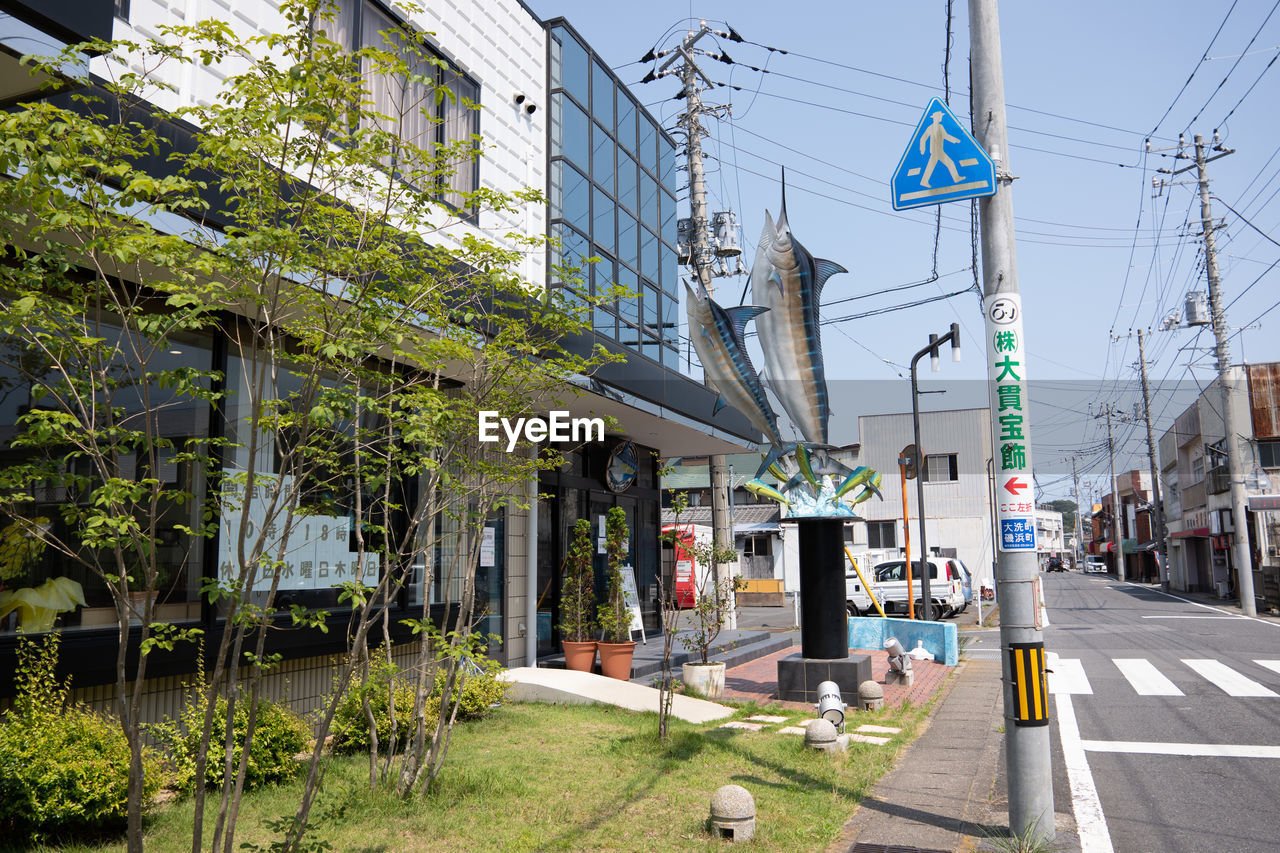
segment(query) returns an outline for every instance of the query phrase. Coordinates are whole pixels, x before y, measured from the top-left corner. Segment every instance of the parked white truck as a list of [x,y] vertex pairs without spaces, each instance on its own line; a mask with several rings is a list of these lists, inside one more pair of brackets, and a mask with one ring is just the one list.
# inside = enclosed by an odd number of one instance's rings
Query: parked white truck
[[[851,565],[846,564],[846,606],[849,616],[872,615],[879,615],[868,592],[864,587],[861,578]],[[880,593],[873,579],[873,569],[874,561],[869,554],[856,557],[858,565],[866,579],[873,584],[871,592],[875,594],[877,601],[881,598]]]

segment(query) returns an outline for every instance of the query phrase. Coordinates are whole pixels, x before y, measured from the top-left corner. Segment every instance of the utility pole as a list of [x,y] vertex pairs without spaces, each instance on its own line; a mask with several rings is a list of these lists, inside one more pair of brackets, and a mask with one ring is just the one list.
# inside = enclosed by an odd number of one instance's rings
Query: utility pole
[[[1000,605],[1006,761],[1008,772],[1009,829],[1020,838],[1053,841],[1055,833],[1047,698],[1042,719],[1029,719],[1018,699],[1015,685],[1046,689],[1042,624],[1039,609],[1039,570],[1033,541],[1029,551],[1014,539],[1021,526],[1002,518],[997,580]],[[1013,177],[1009,170],[1006,116],[997,0],[969,0],[972,107],[975,137],[997,166],[997,193],[979,200],[983,284],[989,375],[1001,393],[992,403],[992,427],[1003,429],[1000,410],[1006,390],[1021,397],[1025,387],[1025,371],[1004,386],[999,384],[998,362],[991,338],[999,318],[1021,327],[1011,186]],[[1029,417],[1025,407],[1019,404],[1023,441],[999,445],[995,467],[1006,473],[1020,457],[1019,471],[1031,472]],[[1002,486],[1007,489],[1012,481],[1001,472]],[[1010,541],[1005,540],[1005,525],[1009,525]]]
[[1202,236],[1205,248],[1207,277],[1218,372],[1222,395],[1222,413],[1226,446],[1232,515],[1235,530],[1232,559],[1237,571],[1241,611],[1248,616],[1256,616],[1252,571],[1252,560],[1249,550],[1244,466],[1234,408],[1236,381],[1231,367],[1225,313],[1222,306],[1207,169],[1204,142],[1199,134],[1194,137],[1201,209]]
[[1169,590],[1167,548],[1163,507],[1163,499],[1159,476],[1159,469],[1156,462],[1156,451],[1150,409],[1150,397],[1143,329],[1138,329],[1139,360],[1148,456],[1152,489],[1151,493],[1153,528],[1152,533],[1157,542],[1158,575],[1163,589]]
[[1107,426],[1107,444],[1109,460],[1110,482],[1110,490],[1112,498],[1111,525],[1111,536],[1116,557],[1117,578],[1121,581],[1125,581],[1125,575],[1120,528],[1121,516],[1118,491],[1116,484],[1114,460],[1114,449],[1112,427],[1112,404],[1108,403],[1105,408],[1105,415]]
[[[701,138],[704,132],[701,122],[701,115],[725,111],[725,107],[706,107],[700,99],[704,84],[712,84],[694,61],[694,46],[702,37],[712,33],[704,21],[697,31],[687,33],[675,55],[663,65],[661,71],[665,71],[678,60],[683,60],[679,72],[687,109],[679,118],[679,125],[685,130],[692,227],[690,237],[690,267],[708,297],[714,293],[712,267],[713,251],[710,240]],[[734,539],[731,519],[729,469],[725,455],[717,454],[709,457],[713,536],[717,548],[733,547]],[[714,574],[717,585],[726,583],[731,579],[732,565],[715,561]],[[734,629],[738,626],[735,605],[725,615],[725,628]]]
[[1076,502],[1076,508],[1074,524],[1075,534],[1075,545],[1072,555],[1072,562],[1074,568],[1081,550],[1083,542],[1082,538],[1081,501],[1077,468],[1077,459],[1073,454],[1072,458],[1073,478],[1073,496]]

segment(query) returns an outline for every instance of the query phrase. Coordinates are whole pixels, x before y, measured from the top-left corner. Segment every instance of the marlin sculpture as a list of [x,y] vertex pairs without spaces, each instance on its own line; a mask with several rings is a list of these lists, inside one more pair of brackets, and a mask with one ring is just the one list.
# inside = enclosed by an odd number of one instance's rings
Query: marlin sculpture
[[750,276],[753,297],[757,304],[768,309],[757,321],[769,383],[784,410],[808,443],[823,445],[828,443],[829,404],[820,336],[819,315],[821,291],[831,275],[848,271],[833,261],[814,258],[793,236],[787,219],[784,189],[782,207],[776,224],[766,210],[766,220]]
[[784,445],[777,423],[777,416],[770,404],[743,342],[743,335],[746,323],[768,309],[756,306],[739,306],[726,309],[714,302],[699,283],[699,294],[686,284],[687,296],[686,308],[693,344],[708,380],[718,393],[714,414],[726,405],[732,406],[744,414],[751,424],[767,436],[775,448]]

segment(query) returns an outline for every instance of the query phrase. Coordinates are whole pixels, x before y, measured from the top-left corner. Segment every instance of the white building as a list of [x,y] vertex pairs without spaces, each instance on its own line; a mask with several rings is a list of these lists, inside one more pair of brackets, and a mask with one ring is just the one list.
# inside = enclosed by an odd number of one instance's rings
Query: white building
[[1046,507],[1037,506],[1035,511],[1036,517],[1036,550],[1042,568],[1050,557],[1056,557],[1065,559],[1067,548],[1064,536],[1062,512]]
[[[994,587],[992,524],[989,472],[992,456],[992,434],[989,408],[921,412],[921,448],[925,456],[922,471],[925,511],[925,530],[929,552],[958,556],[970,570],[975,590],[984,582]],[[872,498],[857,508],[866,521],[854,544],[854,551],[888,551],[898,555],[906,544],[903,521],[903,484],[897,461],[902,450],[915,442],[911,413],[863,416],[859,418],[860,451],[856,463],[876,469],[882,474],[883,501]],[[916,481],[906,481],[906,501],[913,559],[921,552]]]

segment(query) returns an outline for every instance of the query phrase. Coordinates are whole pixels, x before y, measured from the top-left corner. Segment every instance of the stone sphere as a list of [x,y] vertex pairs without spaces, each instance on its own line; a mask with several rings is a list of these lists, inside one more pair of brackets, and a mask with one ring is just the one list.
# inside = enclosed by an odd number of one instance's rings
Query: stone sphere
[[858,688],[858,695],[861,702],[883,698],[883,690],[881,685],[877,682],[873,680],[862,681]]
[[837,741],[837,730],[834,724],[828,720],[820,718],[810,721],[807,725],[805,739],[807,744],[829,744]]
[[752,795],[744,788],[738,785],[730,784],[721,787],[714,792],[710,802],[710,809],[712,820],[718,819],[741,820],[755,817],[756,811]]

